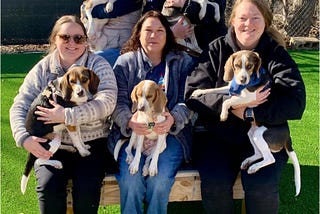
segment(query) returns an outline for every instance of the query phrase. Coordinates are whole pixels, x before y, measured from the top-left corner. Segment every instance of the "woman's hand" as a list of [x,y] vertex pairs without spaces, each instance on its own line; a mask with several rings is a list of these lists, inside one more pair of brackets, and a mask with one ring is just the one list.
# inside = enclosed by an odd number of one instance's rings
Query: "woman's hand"
[[34,113],[41,117],[36,118],[39,120],[44,121],[45,124],[60,123],[64,123],[65,121],[65,112],[64,107],[51,100],[50,99],[50,104],[51,104],[55,107],[51,109],[39,106],[37,106],[37,108],[38,110]]
[[40,143],[44,143],[48,140],[46,139],[34,136],[30,136],[24,141],[23,146],[27,151],[31,153],[38,158],[47,159],[49,159],[52,155],[53,154],[49,151],[43,148],[40,144]]
[[147,124],[143,123],[141,123],[137,122],[137,120],[138,112],[135,112],[132,116],[130,120],[129,119],[128,127],[132,129],[132,131],[139,135],[145,135],[150,134],[151,131],[148,128]]
[[192,32],[193,28],[194,27],[189,24],[186,24],[184,23],[185,19],[185,17],[181,17],[176,24],[171,27],[171,29],[175,37],[175,38],[184,39],[188,37]]
[[164,134],[168,132],[173,124],[174,124],[174,119],[170,113],[169,112],[165,112],[161,114],[165,117],[165,120],[164,121],[159,123],[155,123],[155,125],[152,129],[149,129],[148,124],[144,123],[138,123],[137,120],[138,112],[134,113],[128,124],[128,127],[132,129],[136,134],[141,135],[147,135],[151,133],[151,131],[155,131],[158,134]]
[[252,108],[257,106],[267,101],[269,99],[267,99],[270,94],[270,88],[264,89],[266,85],[262,85],[264,86],[260,86],[256,91],[256,98],[254,101],[244,104],[235,106],[231,106],[233,107],[232,113],[236,116],[242,119],[244,119],[243,116],[245,109],[248,107]]
[[174,119],[172,115],[168,112],[165,112],[161,114],[165,117],[165,120],[163,122],[157,123],[155,124],[154,129],[154,130],[156,133],[161,135],[166,133],[169,132],[169,131],[171,127],[174,123]]
[[164,4],[164,7],[173,7],[182,8],[184,5],[186,0],[166,0]]

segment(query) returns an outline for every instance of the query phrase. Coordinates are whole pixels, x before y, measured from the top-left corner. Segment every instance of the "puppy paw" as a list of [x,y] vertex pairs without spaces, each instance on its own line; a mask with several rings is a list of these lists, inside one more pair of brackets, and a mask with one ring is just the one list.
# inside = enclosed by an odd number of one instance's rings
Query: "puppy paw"
[[250,166],[247,171],[248,174],[253,174],[257,172],[261,167],[255,164],[251,166]]
[[149,171],[147,166],[145,166],[143,167],[143,171],[142,175],[145,176],[149,175]]
[[155,176],[159,173],[158,172],[157,168],[154,168],[150,167],[149,170],[149,175],[151,176]]
[[80,155],[83,157],[89,156],[91,153],[89,150],[83,149],[81,150],[79,150]]
[[220,121],[226,121],[228,117],[228,112],[227,111],[223,111],[220,115]]
[[202,95],[204,93],[200,90],[198,89],[194,91],[193,92],[191,96],[192,97],[198,97]]
[[87,144],[84,144],[84,148],[88,150],[92,147],[91,146]]
[[126,162],[129,164],[131,164],[133,160],[133,155],[131,154],[132,155],[127,154]]
[[132,175],[137,173],[138,171],[138,165],[133,163],[131,163],[129,167],[130,174],[132,174]]
[[106,5],[106,11],[109,13],[113,11],[113,3],[108,2]]

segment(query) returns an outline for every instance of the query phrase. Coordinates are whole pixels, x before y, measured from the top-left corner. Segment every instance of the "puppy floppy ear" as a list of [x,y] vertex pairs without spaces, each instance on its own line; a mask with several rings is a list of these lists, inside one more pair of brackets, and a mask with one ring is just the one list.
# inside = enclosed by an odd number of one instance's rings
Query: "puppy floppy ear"
[[260,78],[260,75],[259,70],[262,63],[262,61],[258,53],[257,52],[253,52],[253,57],[255,64],[254,71],[256,72],[257,76],[257,78]]
[[137,91],[138,87],[136,86],[131,93],[132,106],[131,110],[132,112],[136,112],[137,111],[138,101]]
[[89,87],[88,85],[89,89],[89,92],[93,95],[97,93],[99,84],[100,83],[100,79],[99,78],[96,74],[96,73],[91,70],[88,69],[89,75]]
[[70,84],[69,79],[70,75],[69,74],[65,74],[65,75],[61,77],[60,84],[60,88],[62,95],[63,99],[67,101],[70,101],[71,100],[72,88]]
[[226,83],[227,82],[231,81],[234,75],[234,64],[233,66],[234,58],[234,54],[232,54],[228,59],[225,64],[224,68],[225,72],[224,70],[224,75],[223,79]]
[[167,102],[167,98],[165,94],[161,88],[159,87],[157,87],[155,92],[155,97],[153,101],[154,112],[159,113],[161,113],[165,107]]

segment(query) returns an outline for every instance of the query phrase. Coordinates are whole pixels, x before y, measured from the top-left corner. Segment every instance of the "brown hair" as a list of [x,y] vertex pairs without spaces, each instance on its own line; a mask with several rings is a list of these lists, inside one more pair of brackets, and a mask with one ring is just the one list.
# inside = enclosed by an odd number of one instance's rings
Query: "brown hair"
[[71,22],[79,24],[81,27],[85,36],[88,37],[87,35],[85,26],[84,26],[79,17],[72,15],[65,15],[61,17],[56,21],[54,26],[49,37],[49,43],[50,47],[49,49],[49,53],[53,52],[56,48],[55,41],[55,37],[56,37],[58,32],[60,29],[61,25],[66,24],[64,23],[69,23]]
[[162,55],[163,56],[165,56],[169,51],[174,49],[178,49],[177,42],[176,44],[175,38],[172,31],[171,31],[169,22],[167,20],[159,11],[155,11],[151,10],[153,11],[149,11],[142,16],[138,21],[134,27],[133,32],[131,36],[127,42],[124,45],[121,51],[121,54],[131,51],[135,51],[139,48],[141,47],[140,39],[140,35],[143,23],[149,18],[151,17],[156,18],[158,18],[161,23],[164,27],[166,31],[166,41]]
[[285,46],[285,42],[283,37],[281,34],[272,24],[273,19],[273,15],[267,2],[268,1],[262,0],[236,0],[232,8],[232,10],[229,18],[228,25],[231,26],[232,24],[232,20],[235,18],[236,12],[237,7],[243,2],[249,2],[255,5],[261,13],[264,18],[265,24],[265,30],[278,44],[283,46],[284,48]]

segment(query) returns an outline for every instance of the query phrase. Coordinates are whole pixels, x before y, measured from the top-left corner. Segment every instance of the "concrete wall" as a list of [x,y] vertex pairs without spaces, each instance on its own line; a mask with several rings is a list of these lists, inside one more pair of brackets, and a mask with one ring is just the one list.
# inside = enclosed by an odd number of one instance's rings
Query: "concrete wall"
[[82,0],[1,0],[1,45],[14,44],[29,44],[27,43],[41,44],[46,43],[54,23],[59,17],[66,14],[70,14],[79,16],[79,10]]

